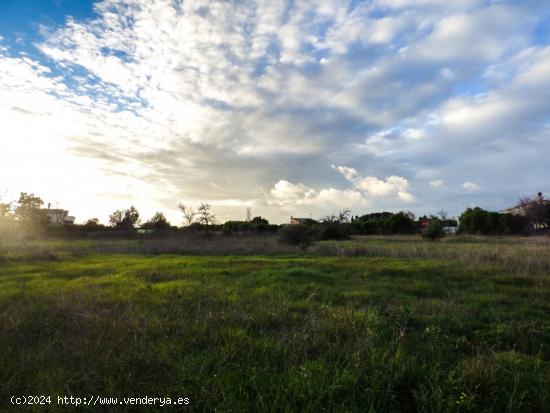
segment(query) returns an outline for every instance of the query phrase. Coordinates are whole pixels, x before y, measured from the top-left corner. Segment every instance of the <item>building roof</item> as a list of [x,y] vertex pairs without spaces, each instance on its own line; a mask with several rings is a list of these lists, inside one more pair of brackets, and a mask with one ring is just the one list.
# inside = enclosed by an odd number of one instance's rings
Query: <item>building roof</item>
[[292,217],[292,215],[290,221],[293,222],[300,223],[304,223],[311,219],[309,218],[304,218]]
[[[525,215],[526,211],[525,210],[525,206],[521,203],[518,204],[512,207],[503,210],[500,212],[504,213],[516,215]],[[534,197],[533,202],[535,202],[538,204],[543,205],[550,206],[550,200],[544,198],[541,192],[539,192],[535,198]]]

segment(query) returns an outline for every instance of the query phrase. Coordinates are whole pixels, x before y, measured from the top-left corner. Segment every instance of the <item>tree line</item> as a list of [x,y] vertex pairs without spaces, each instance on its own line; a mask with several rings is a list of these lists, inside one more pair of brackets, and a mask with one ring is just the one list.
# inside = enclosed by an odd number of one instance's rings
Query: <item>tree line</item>
[[488,211],[478,207],[466,209],[457,219],[449,218],[443,210],[434,215],[416,217],[410,212],[378,212],[353,216],[348,209],[316,219],[307,219],[302,224],[285,226],[270,224],[268,220],[260,216],[252,217],[250,207],[246,211],[246,217],[243,221],[233,220],[218,224],[210,204],[206,202],[200,204],[197,209],[185,204],[177,205],[183,219],[179,227],[171,224],[162,212],[157,212],[150,218],[142,223],[139,211],[133,206],[115,211],[109,215],[108,225],[104,225],[96,218],[91,218],[81,225],[57,226],[51,225],[42,198],[22,191],[17,201],[6,203],[0,202],[0,235],[12,232],[25,232],[29,234],[50,234],[102,232],[148,233],[157,232],[157,236],[180,230],[189,231],[220,232],[224,234],[255,234],[280,232],[282,238],[289,238],[288,242],[293,243],[292,237],[314,240],[345,239],[352,235],[380,235],[421,234],[430,239],[437,239],[449,233],[492,235],[524,235],[547,232],[550,227],[550,202],[534,198],[522,198],[518,206],[523,211],[522,215]]

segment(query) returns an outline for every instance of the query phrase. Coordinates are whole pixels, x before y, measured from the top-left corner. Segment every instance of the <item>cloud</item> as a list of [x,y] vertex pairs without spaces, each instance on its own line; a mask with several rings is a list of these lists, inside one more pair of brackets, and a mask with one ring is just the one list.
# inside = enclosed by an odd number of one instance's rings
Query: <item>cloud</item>
[[[34,50],[23,55],[11,51],[0,37],[0,116],[8,133],[2,139],[0,175],[8,177],[15,190],[32,190],[68,204],[77,216],[91,214],[99,208],[103,217],[122,203],[140,203],[144,210],[173,209],[182,200],[193,203],[210,199],[221,217],[240,217],[247,204],[273,219],[285,219],[286,211],[297,207],[323,213],[348,203],[359,208],[392,208],[411,203],[422,213],[431,208],[451,210],[465,206],[463,182],[483,175],[483,192],[473,190],[468,200],[496,209],[516,199],[519,191],[543,189],[550,178],[544,154],[550,151],[550,131],[548,118],[550,47],[537,34],[537,28],[547,17],[547,7],[539,1],[512,2],[409,0],[266,2],[224,2],[145,0],[105,0],[94,3],[94,17],[82,20],[68,18],[62,26],[44,28]],[[33,165],[33,171],[15,174],[23,160]],[[346,179],[346,188],[326,165],[333,166]],[[521,173],[510,171],[513,163]]]
[[294,184],[289,182],[285,180],[281,180],[276,183],[274,187],[270,192],[272,197],[277,200],[288,201],[292,201],[297,200],[301,202],[302,201],[313,198],[317,196],[317,192],[314,190],[302,184]]
[[333,188],[329,188],[318,190],[313,189],[301,183],[296,184],[283,180],[279,180],[270,191],[271,198],[267,200],[269,204],[282,208],[285,211],[294,211],[301,214],[308,213],[316,213],[316,216],[332,212],[336,209],[363,209],[368,206],[368,202],[360,192],[352,189],[347,189],[341,190]]
[[347,180],[351,182],[355,182],[359,178],[359,174],[358,173],[354,168],[350,168],[348,167],[331,165],[332,169],[334,169],[341,173]]
[[464,189],[470,192],[478,191],[480,188],[481,187],[477,184],[472,182],[467,181],[469,182],[465,182],[462,186]]
[[385,181],[372,176],[368,176],[357,181],[355,185],[374,197],[381,197],[393,194],[398,194],[401,199],[406,200],[411,200],[413,196],[406,192],[406,189],[409,185],[408,181],[402,177],[394,176],[390,176]]
[[377,198],[393,196],[397,196],[399,200],[406,202],[413,202],[416,198],[407,191],[410,185],[406,178],[398,176],[391,176],[386,178],[385,180],[372,176],[361,177],[355,169],[347,167],[331,165],[333,166],[331,167],[341,173],[347,180],[353,184],[353,187],[361,191],[370,197]]

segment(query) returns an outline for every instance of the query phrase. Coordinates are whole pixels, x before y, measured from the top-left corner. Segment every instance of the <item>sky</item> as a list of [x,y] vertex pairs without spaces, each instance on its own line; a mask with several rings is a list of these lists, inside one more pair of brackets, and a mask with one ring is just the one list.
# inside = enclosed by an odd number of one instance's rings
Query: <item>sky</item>
[[429,214],[444,210],[455,216],[473,205],[496,211],[512,206],[519,197],[550,192],[550,3],[546,0],[318,0],[239,0],[229,1],[185,0],[0,0],[0,196],[5,202],[17,198],[19,191],[32,192],[54,207],[67,208],[79,223],[96,216],[105,223],[112,211],[135,205],[145,220],[160,210],[176,225],[183,221],[176,208],[180,202],[193,207],[208,201],[219,222],[245,218],[247,209],[276,223],[286,222],[291,215],[314,218],[348,208],[356,215],[385,210]]

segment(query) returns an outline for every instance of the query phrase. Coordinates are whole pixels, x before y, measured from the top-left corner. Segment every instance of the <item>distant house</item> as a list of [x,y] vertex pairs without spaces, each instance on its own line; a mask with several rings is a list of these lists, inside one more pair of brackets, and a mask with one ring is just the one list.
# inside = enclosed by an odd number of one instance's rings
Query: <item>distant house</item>
[[550,211],[550,200],[544,198],[541,192],[539,192],[533,201],[521,202],[515,206],[501,211],[502,213],[527,217],[531,222],[532,226],[535,231],[545,230],[545,231],[549,229],[548,219],[548,215]]
[[[527,213],[525,206],[526,205],[519,204],[515,206],[501,211],[502,213],[525,216]],[[542,192],[538,192],[537,196],[535,198],[534,202],[542,206],[546,206],[550,207],[550,200],[545,199],[542,194]]]
[[458,229],[457,226],[450,226],[446,225],[448,226],[443,226],[443,232],[447,235],[454,235],[456,234]]
[[44,214],[48,219],[50,224],[59,225],[65,225],[74,224],[75,218],[74,216],[69,216],[69,211],[61,209],[52,209],[48,204],[48,208],[42,210]]
[[424,216],[419,218],[419,223],[421,231],[427,228],[434,218],[439,219],[442,224],[442,228],[443,232],[447,235],[453,235],[457,234],[458,230],[458,222],[454,219],[440,219],[436,217],[428,217]]

